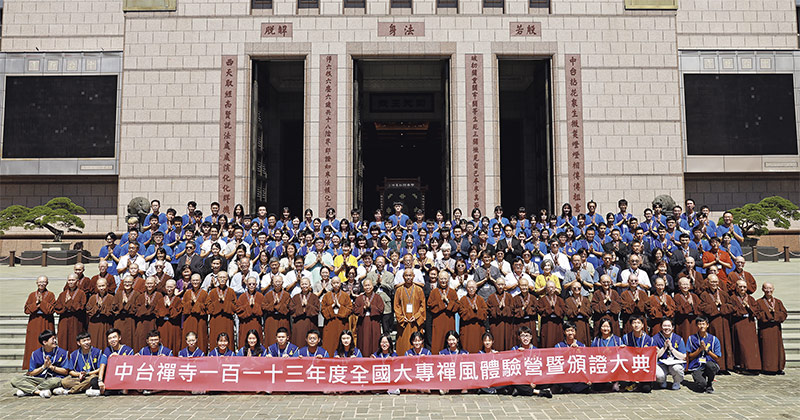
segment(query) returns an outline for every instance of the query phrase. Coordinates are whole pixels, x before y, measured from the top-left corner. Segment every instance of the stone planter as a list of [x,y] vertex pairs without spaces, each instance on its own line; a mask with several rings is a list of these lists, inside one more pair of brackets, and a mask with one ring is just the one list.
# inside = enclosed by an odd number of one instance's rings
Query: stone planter
[[72,242],[66,242],[64,241],[60,242],[44,241],[40,243],[42,247],[42,251],[67,251],[71,249]]

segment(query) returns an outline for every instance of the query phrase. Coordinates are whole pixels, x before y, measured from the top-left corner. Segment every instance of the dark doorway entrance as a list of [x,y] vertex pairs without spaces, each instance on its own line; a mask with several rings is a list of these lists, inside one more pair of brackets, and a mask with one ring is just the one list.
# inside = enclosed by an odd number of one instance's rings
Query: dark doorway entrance
[[302,213],[303,195],[303,162],[304,140],[303,118],[304,94],[304,61],[253,61],[253,69],[251,171],[250,196],[251,210],[254,214],[258,206],[265,205],[269,212],[279,213],[282,207],[287,206],[294,214]]
[[[416,208],[422,208],[430,218],[439,208],[448,212],[450,191],[449,92],[449,60],[405,60],[399,61],[355,60],[354,65],[355,178],[354,201],[369,216],[378,208],[390,213],[393,200],[406,202],[405,213],[412,215]],[[393,193],[391,188],[403,187]]]
[[500,150],[501,201],[506,213],[515,214],[519,206],[525,206],[529,215],[535,214],[542,208],[553,210],[553,153],[552,148],[550,59],[498,59],[499,88]]

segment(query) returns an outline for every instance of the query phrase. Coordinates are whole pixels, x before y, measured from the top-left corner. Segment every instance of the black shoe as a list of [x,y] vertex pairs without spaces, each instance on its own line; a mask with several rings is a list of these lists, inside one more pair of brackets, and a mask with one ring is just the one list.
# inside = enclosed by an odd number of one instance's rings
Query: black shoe
[[640,386],[641,392],[646,393],[650,393],[652,389],[652,386],[649,384],[641,384]]
[[780,375],[785,375],[785,372],[782,370],[780,370],[775,374]]
[[549,398],[553,398],[553,395],[550,389],[549,388],[545,388],[540,390],[539,391],[539,396],[542,397]]
[[705,392],[705,393],[709,394],[713,394],[715,391],[713,387],[713,386],[710,385],[706,387]]
[[519,394],[518,390],[515,387],[511,393],[511,396],[514,397],[514,396],[518,396]]

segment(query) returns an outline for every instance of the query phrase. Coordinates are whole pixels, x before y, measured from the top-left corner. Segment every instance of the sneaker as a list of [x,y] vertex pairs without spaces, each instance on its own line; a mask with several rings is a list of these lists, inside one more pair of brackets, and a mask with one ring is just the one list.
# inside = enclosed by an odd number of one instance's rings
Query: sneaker
[[142,393],[144,395],[151,395],[153,392],[150,390],[143,390]]
[[673,383],[671,390],[680,390],[681,386],[680,383]]
[[539,396],[542,397],[549,398],[553,398],[553,395],[550,389],[549,388],[545,388],[540,390],[539,391]]
[[713,386],[710,385],[706,387],[705,392],[705,393],[712,394],[715,392]]
[[641,392],[644,393],[650,393],[652,389],[652,385],[650,384],[641,384]]
[[46,399],[51,397],[52,394],[50,390],[40,390],[39,392],[39,396]]
[[23,397],[27,395],[25,392],[19,389],[17,389],[14,395],[17,397]]
[[89,389],[84,393],[89,397],[97,397],[101,395],[99,389]]
[[398,389],[391,389],[387,391],[387,394],[392,395],[400,395],[400,390]]
[[618,383],[613,383],[612,387],[612,391],[615,392],[619,392],[620,390],[620,384]]
[[634,383],[625,387],[625,390],[629,392],[631,392],[635,390],[637,386],[638,385]]
[[439,391],[440,395],[444,395],[448,393],[447,392],[449,391],[440,389]]
[[69,393],[69,391],[62,387],[58,387],[52,390],[52,394],[57,396],[62,395],[68,395]]
[[667,388],[667,384],[666,381],[662,383],[659,383],[660,390],[661,389],[665,389]]

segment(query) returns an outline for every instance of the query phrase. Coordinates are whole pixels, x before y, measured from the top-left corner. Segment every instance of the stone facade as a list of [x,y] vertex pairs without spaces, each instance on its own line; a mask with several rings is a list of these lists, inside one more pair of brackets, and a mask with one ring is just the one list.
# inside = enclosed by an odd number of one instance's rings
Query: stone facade
[[[471,208],[467,163],[467,54],[483,55],[484,172],[484,213],[500,201],[499,135],[497,57],[551,57],[554,198],[556,205],[569,200],[568,133],[566,109],[565,54],[581,54],[586,195],[604,211],[615,211],[617,199],[625,197],[638,215],[658,193],[668,193],[680,202],[689,193],[697,200],[706,193],[704,182],[684,180],[684,153],[682,148],[679,50],[731,49],[796,50],[797,30],[794,0],[743,0],[733,3],[720,0],[681,1],[679,11],[627,11],[622,0],[552,0],[550,9],[529,8],[526,0],[506,0],[503,14],[484,8],[479,0],[460,0],[457,12],[437,8],[434,0],[414,0],[411,12],[389,8],[389,0],[367,0],[365,9],[343,9],[341,1],[321,0],[319,9],[297,9],[296,1],[274,0],[272,10],[252,10],[248,0],[223,1],[179,0],[176,12],[122,12],[122,1],[87,0],[51,1],[5,0],[1,52],[123,51],[119,170],[115,218],[106,217],[107,208],[88,217],[97,232],[120,228],[128,201],[137,196],[161,199],[162,208],[174,207],[182,214],[186,202],[195,199],[207,214],[209,202],[219,200],[220,72],[222,55],[238,56],[235,188],[235,202],[249,203],[252,59],[305,59],[304,161],[303,178],[304,206],[319,210],[320,56],[330,54],[338,56],[337,143],[344,152],[353,148],[353,58],[392,58],[450,58],[451,207]],[[353,173],[342,169],[337,175],[336,213],[346,215],[353,206]],[[378,22],[424,23],[424,37],[379,37]],[[521,38],[510,36],[511,22],[540,22],[542,36]],[[262,37],[262,23],[291,23],[292,37]],[[338,168],[353,168],[352,153],[337,153]],[[800,179],[792,172],[777,177],[789,183]],[[3,183],[3,194],[17,191]]]

